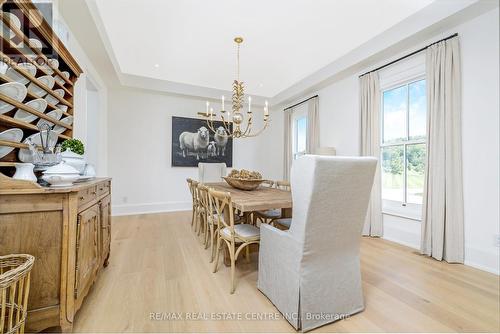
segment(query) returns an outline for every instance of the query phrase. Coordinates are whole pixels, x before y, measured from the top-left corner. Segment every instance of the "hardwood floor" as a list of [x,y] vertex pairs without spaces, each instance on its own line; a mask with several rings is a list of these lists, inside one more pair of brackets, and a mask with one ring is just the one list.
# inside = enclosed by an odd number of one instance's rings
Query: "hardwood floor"
[[[257,254],[252,254],[252,260],[249,264],[243,258],[237,263],[235,295],[229,295],[229,269],[221,265],[219,272],[213,274],[208,251],[204,249],[190,228],[190,212],[177,212],[162,214],[113,217],[113,227],[110,264],[102,273],[76,317],[74,325],[74,332],[294,332],[293,328],[283,319],[252,320],[248,318],[275,316],[277,311],[267,298],[257,290]],[[365,238],[362,243],[362,275],[366,307],[365,311],[351,317],[317,329],[318,332],[401,332],[500,331],[499,277],[494,275],[461,265],[451,265],[418,255],[414,250],[380,239]],[[213,314],[226,320],[200,320],[202,316]],[[180,320],[164,320],[168,314],[179,313]],[[155,311],[163,320],[150,320]],[[236,320],[239,315],[243,320]]]

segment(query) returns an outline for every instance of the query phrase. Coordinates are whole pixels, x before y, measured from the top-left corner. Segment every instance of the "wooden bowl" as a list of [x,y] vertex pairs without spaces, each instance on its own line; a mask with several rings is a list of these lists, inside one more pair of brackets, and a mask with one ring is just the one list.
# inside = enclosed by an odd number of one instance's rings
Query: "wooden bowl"
[[238,189],[249,191],[257,189],[262,182],[266,180],[262,179],[243,179],[228,177],[223,177],[224,180],[231,186]]

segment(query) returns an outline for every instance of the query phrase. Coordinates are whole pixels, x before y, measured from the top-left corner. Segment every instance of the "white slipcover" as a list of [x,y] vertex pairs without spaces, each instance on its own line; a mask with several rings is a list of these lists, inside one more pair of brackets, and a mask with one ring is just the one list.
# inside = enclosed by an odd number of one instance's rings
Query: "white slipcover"
[[225,163],[198,163],[198,173],[199,175],[198,180],[200,183],[204,183],[223,182],[222,177],[227,175],[226,168],[227,168]]
[[364,309],[361,280],[359,252],[361,235],[370,196],[377,160],[372,157],[342,157],[310,156],[306,155],[295,161],[292,170],[291,176],[293,207],[291,228],[286,232],[265,224],[261,224],[261,238],[259,254],[258,289],[264,293],[295,328],[306,331],[337,320],[339,316],[354,314]]

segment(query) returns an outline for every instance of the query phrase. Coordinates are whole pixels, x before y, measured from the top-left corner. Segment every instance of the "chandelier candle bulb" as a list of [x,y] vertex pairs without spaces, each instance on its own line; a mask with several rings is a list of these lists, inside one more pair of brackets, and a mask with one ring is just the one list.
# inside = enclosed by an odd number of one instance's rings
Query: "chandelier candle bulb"
[[206,101],[206,114],[208,117],[209,109],[209,103],[210,102]]
[[225,110],[225,96],[223,95],[221,99],[222,101],[222,106],[221,111],[224,112]]
[[249,96],[248,99],[248,113],[251,113],[251,96]]
[[269,116],[268,103],[267,99],[265,102],[264,113],[265,116]]

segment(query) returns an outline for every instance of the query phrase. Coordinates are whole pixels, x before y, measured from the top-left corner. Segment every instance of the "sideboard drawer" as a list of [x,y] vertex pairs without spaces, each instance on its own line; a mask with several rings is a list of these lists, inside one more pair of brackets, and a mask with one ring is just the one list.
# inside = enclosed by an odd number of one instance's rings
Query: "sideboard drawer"
[[110,193],[110,182],[108,181],[104,181],[106,182],[102,182],[97,185],[97,197],[101,197]]
[[96,200],[97,196],[97,186],[92,186],[87,188],[86,188],[78,192],[78,207],[80,207],[94,200]]

